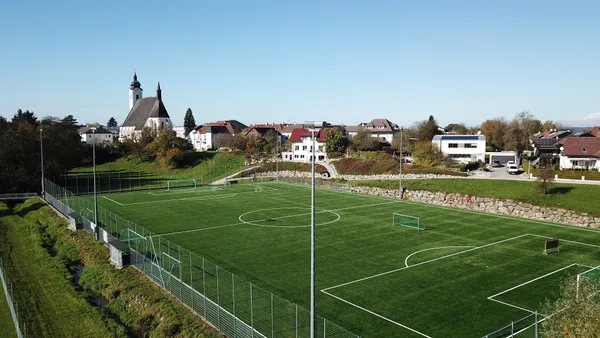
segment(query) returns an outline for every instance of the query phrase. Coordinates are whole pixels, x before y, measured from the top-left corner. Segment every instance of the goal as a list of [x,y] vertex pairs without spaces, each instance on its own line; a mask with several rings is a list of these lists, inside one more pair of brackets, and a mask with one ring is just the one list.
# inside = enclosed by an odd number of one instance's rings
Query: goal
[[424,228],[421,221],[419,217],[412,216],[399,213],[393,213],[393,226],[403,226],[412,228],[416,228],[419,232],[420,231],[424,230]]
[[170,191],[171,189],[184,188],[190,188],[195,189],[197,185],[195,179],[187,179],[185,180],[171,180],[167,181],[167,184],[165,188],[166,191]]
[[258,185],[254,187],[254,192],[263,192],[263,188],[262,186],[258,186]]
[[594,296],[599,291],[600,283],[600,266],[597,266],[581,273],[577,274],[577,297],[579,297],[580,293],[585,294],[588,296]]

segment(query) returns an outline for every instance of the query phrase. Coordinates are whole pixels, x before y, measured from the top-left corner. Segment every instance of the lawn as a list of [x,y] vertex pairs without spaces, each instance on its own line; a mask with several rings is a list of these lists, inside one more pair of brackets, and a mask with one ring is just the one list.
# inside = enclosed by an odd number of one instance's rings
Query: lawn
[[[550,193],[544,196],[537,182],[498,180],[474,179],[438,179],[416,180],[403,180],[403,186],[410,190],[439,191],[502,199],[510,199],[540,206],[557,207],[587,213],[591,215],[600,216],[598,205],[600,198],[600,187],[596,185],[590,185],[559,183],[550,183]],[[384,180],[380,181],[347,181],[348,184],[360,186],[370,186],[391,189],[398,189],[398,180]]]
[[0,338],[13,338],[17,337],[15,330],[14,324],[12,318],[6,299],[5,294],[0,285]]
[[[560,278],[570,278],[587,267],[600,265],[600,232],[594,230],[354,194],[318,190],[316,194],[316,281],[318,314],[361,337],[480,337],[538,310],[546,297],[551,299],[557,295]],[[254,304],[260,308],[250,317],[238,307],[231,309],[232,275],[215,282],[220,293],[213,292],[215,280],[225,269],[254,284],[257,290],[268,290],[305,308],[309,307],[310,235],[310,190],[302,186],[271,182],[183,190],[138,192],[101,195],[99,199],[101,222],[115,234],[132,225],[122,219],[135,222],[153,233],[152,238],[162,265],[192,284],[201,293],[207,284],[207,296],[231,311],[237,311],[242,320],[256,320],[255,327],[267,337],[271,336],[269,319],[261,316],[270,309],[264,297]],[[419,218],[427,230],[419,231],[409,226],[393,226],[392,221],[394,212]],[[561,253],[542,255],[544,239],[550,237],[561,238]],[[482,181],[459,180],[475,189]],[[234,297],[239,298],[238,288],[243,283],[236,281]],[[147,231],[136,228],[150,243]],[[206,268],[203,263],[201,256],[206,258]],[[111,212],[120,218],[109,217]]]
[[[45,205],[38,201],[14,212],[9,211],[4,204],[0,204],[0,254],[3,260],[7,282],[13,284],[13,299],[18,305],[20,324],[26,327],[27,337],[110,337],[114,335],[108,330],[106,319],[100,310],[88,302],[85,295],[77,291],[69,279],[65,278],[69,271],[51,249],[42,247],[41,243],[43,239],[37,231],[37,224],[47,224],[51,222],[64,222],[51,212],[33,215],[34,211],[41,208]],[[14,327],[11,320],[10,326]]]

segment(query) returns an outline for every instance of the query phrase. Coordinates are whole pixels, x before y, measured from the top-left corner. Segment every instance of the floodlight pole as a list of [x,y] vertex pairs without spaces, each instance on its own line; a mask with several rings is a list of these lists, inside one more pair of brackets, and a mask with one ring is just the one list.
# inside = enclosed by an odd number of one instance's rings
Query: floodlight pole
[[41,127],[40,129],[40,145],[41,165],[41,185],[42,191],[41,193],[42,199],[45,199],[45,190],[44,173],[44,169],[43,150],[43,131]]
[[399,161],[399,195],[401,199],[402,197],[402,167],[403,161],[402,161],[403,141],[403,127],[401,127],[400,130],[400,142]]
[[275,131],[277,132],[276,145],[276,179],[278,182],[278,161],[279,149],[280,137],[279,132]]
[[94,223],[96,227],[97,230],[98,228],[98,211],[97,196],[96,175],[96,171],[95,150],[95,133],[96,129],[94,128],[92,129],[93,153],[93,185],[94,193],[93,191],[94,201]]
[[312,164],[311,173],[312,178],[311,181],[311,279],[310,302],[310,338],[314,338],[315,336],[316,311],[315,306],[315,154],[316,156],[315,147],[315,129],[311,129],[312,137],[312,153],[311,166]]

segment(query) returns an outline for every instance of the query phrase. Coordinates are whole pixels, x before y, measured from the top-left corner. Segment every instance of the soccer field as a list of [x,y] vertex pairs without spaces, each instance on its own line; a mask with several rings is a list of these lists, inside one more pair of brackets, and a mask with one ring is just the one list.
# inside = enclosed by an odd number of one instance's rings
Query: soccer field
[[[542,301],[556,297],[561,279],[574,278],[576,274],[600,264],[600,233],[594,230],[413,203],[404,201],[326,190],[316,190],[316,263],[317,311],[319,315],[362,337],[480,337],[539,310]],[[104,208],[145,227],[164,243],[170,241],[207,259],[262,288],[307,308],[309,304],[310,258],[310,188],[279,182],[260,183],[166,191],[162,190],[99,195],[98,202]],[[551,237],[560,238],[560,253],[543,255],[544,240]],[[418,231],[411,219],[405,218],[407,226],[394,225],[394,213],[419,218],[424,230]],[[527,337],[531,330],[519,336]]]

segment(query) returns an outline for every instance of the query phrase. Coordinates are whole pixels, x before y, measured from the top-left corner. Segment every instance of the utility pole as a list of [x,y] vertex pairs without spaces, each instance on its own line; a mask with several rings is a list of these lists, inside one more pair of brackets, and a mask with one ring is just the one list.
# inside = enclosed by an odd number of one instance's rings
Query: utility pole
[[401,127],[400,130],[400,142],[399,161],[399,195],[401,199],[402,197],[402,193],[403,189],[402,182],[402,170],[403,162],[402,158],[403,146],[403,127]]
[[310,303],[310,338],[315,338],[316,309],[315,298],[315,154],[316,156],[315,147],[315,129],[311,129],[312,137],[312,155],[311,166],[312,164],[311,173],[312,178],[311,183],[311,280]]
[[43,131],[40,127],[40,145],[41,165],[41,183],[42,191],[41,193],[42,199],[45,199],[45,190],[44,173],[44,169],[43,150]]

